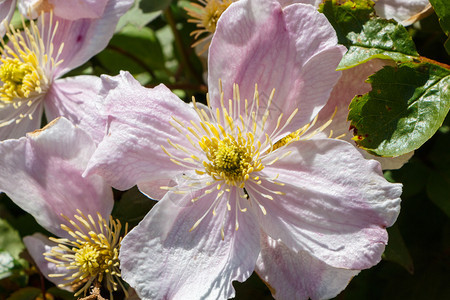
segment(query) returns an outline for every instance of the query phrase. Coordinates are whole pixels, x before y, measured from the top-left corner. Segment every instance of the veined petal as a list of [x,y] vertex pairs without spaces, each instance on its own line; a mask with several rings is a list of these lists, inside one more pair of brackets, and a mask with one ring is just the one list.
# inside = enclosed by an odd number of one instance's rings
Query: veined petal
[[[239,85],[241,99],[253,100],[253,94],[257,83],[261,102],[266,101],[274,88],[275,96],[273,103],[279,110],[278,115],[282,112],[286,120],[294,109],[299,107],[299,111],[293,121],[297,129],[309,122],[326,102],[331,91],[340,74],[335,70],[346,48],[338,45],[335,32],[327,19],[312,6],[304,4],[292,4],[283,9],[277,1],[247,1],[243,0],[232,4],[223,14],[219,20],[216,32],[212,40],[209,53],[208,84],[212,108],[220,106],[220,98],[218,80],[222,81],[225,100],[232,98],[234,82]],[[307,85],[315,82],[316,91],[309,93],[308,97],[302,96],[310,90],[314,90]],[[312,65],[307,65],[310,60]]]
[[55,15],[64,19],[73,20],[84,18],[101,18],[108,0],[85,0],[81,1],[77,0],[19,0],[18,7],[21,14],[33,18],[37,18],[41,11],[47,12],[52,8]]
[[106,119],[101,113],[102,109],[101,107],[103,100],[99,95],[101,84],[101,80],[98,76],[82,76],[70,77],[56,80],[52,85],[46,96],[44,105],[47,119],[49,121],[61,116],[66,118],[90,134],[97,145],[104,137],[106,129]]
[[16,5],[16,0],[0,0],[0,39],[6,33],[6,29],[5,24],[7,27],[14,13]]
[[[16,108],[12,105],[7,105],[0,109],[0,123],[3,123],[0,129],[0,141],[8,139],[11,139],[23,137],[27,132],[31,132],[41,127],[41,120],[43,111],[43,107],[42,102],[38,100],[34,100],[31,107],[25,104],[20,107]],[[21,120],[17,124],[16,120],[16,116],[19,116],[21,114],[27,114],[29,117],[21,118],[17,118]],[[28,113],[32,110],[31,116],[31,120]]]
[[295,252],[291,250],[282,243],[274,240],[267,236],[263,235],[261,243],[262,249],[256,264],[256,271],[263,281],[268,284],[272,292],[273,297],[278,300],[289,300],[293,299],[302,300],[307,300],[330,299],[336,296],[347,286],[351,279],[359,273],[359,270],[350,270],[335,268],[328,265],[314,257],[306,251]]
[[187,138],[170,124],[177,124],[174,117],[188,127],[190,119],[198,122],[199,118],[194,109],[182,101],[165,86],[160,85],[152,89],[144,88],[126,71],[117,76],[113,77],[103,76],[102,80],[103,88],[99,95],[105,99],[105,113],[107,117],[107,134],[98,147],[87,167],[86,174],[97,173],[104,177],[113,187],[123,190],[128,189],[140,182],[169,179],[187,169],[186,167],[173,163],[168,155],[162,150],[161,145],[167,146],[167,140],[191,150],[191,154],[196,153]]
[[[119,257],[121,262],[122,276],[137,292],[141,299],[226,299],[234,297],[233,280],[243,281],[249,277],[254,269],[256,260],[260,249],[259,242],[259,229],[252,215],[248,214],[241,218],[239,230],[235,230],[233,210],[228,213],[225,203],[219,205],[215,217],[210,211],[197,227],[191,231],[192,226],[200,219],[215,197],[214,193],[210,194],[210,199],[205,197],[196,202],[191,204],[192,193],[181,195],[168,192],[162,200],[158,202],[139,225],[132,230],[123,240]],[[200,189],[193,194],[201,193],[205,189]],[[232,197],[236,197],[235,192],[231,191]],[[221,232],[223,227],[223,239]]]
[[[52,282],[56,285],[63,284],[67,282],[63,277],[49,277],[48,274],[63,274],[67,273],[67,268],[58,268],[54,263],[47,261],[42,253],[50,252],[51,248],[58,245],[56,243],[49,240],[49,238],[40,233],[36,233],[32,235],[23,237],[23,241],[29,253],[33,259],[37,266],[41,272],[48,280]],[[64,288],[68,290],[68,287]]]
[[[113,34],[119,18],[127,11],[134,1],[130,0],[118,1],[113,1],[109,0],[105,8],[101,18],[93,19],[80,19],[71,21],[57,17],[53,17],[53,24],[58,23],[58,29],[54,39],[55,49],[59,49],[60,45],[64,43],[63,50],[59,58],[64,61],[59,65],[55,71],[55,77],[59,77],[72,69],[79,66],[104,49],[110,40]],[[46,16],[45,20],[46,26],[50,26],[49,21],[50,17]]]
[[[366,82],[368,77],[385,66],[393,64],[392,62],[387,60],[375,59],[353,68],[343,71],[342,75],[333,90],[325,107],[319,112],[319,116],[315,126],[311,130],[317,129],[328,121],[335,114],[330,125],[326,127],[326,132],[332,131],[334,137],[344,135],[341,139],[347,141],[356,146],[354,141],[352,140],[353,134],[350,128],[350,123],[347,119],[349,110],[348,108],[352,99],[357,95],[365,94],[371,90],[371,85]],[[374,159],[380,162],[383,170],[390,169],[398,169],[412,157],[413,152],[397,157],[390,158],[371,155],[367,151],[357,148],[363,156],[369,159]]]
[[35,217],[39,224],[56,235],[66,237],[67,233],[59,227],[66,220],[60,215],[74,216],[79,208],[84,214],[96,215],[98,211],[103,217],[109,216],[113,205],[112,189],[106,185],[102,178],[96,175],[84,178],[81,175],[84,170],[89,159],[95,149],[95,144],[87,133],[71,124],[68,120],[61,118],[53,122],[43,129],[27,134],[27,136],[17,140],[9,140],[0,142],[0,190],[4,191],[17,205]]
[[[263,203],[268,215],[259,214],[259,220],[264,231],[274,239],[279,239],[292,250],[297,251],[303,250],[333,267],[359,270],[371,267],[380,261],[387,239],[386,227],[391,226],[399,214],[400,204],[401,185],[387,182],[383,176],[378,162],[364,159],[351,144],[340,140],[324,139],[301,141],[285,147],[291,154],[285,159],[280,160],[264,169],[265,176],[277,179],[283,186],[273,184],[266,180],[261,184],[268,189],[280,191],[285,194]],[[247,188],[251,198],[259,196],[251,191],[259,189],[258,186]]]

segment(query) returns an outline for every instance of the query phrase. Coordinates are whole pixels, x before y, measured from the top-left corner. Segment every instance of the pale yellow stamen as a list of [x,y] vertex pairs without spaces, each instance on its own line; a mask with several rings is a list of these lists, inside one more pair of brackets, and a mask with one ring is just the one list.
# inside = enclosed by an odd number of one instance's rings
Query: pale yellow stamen
[[[72,227],[62,224],[60,227],[73,237],[73,240],[64,238],[49,238],[54,242],[58,243],[58,246],[53,247],[50,252],[44,253],[45,258],[56,265],[56,267],[65,269],[67,272],[56,274],[50,274],[49,277],[63,277],[68,282],[59,286],[62,287],[71,287],[74,291],[79,290],[74,294],[77,296],[84,292],[85,296],[88,289],[95,282],[101,283],[105,282],[107,288],[112,298],[112,292],[117,290],[119,285],[127,295],[127,293],[120,279],[119,259],[118,258],[122,237],[120,234],[122,227],[118,220],[114,220],[110,217],[109,223],[98,213],[96,222],[91,215],[85,216],[82,212],[78,210],[79,215],[74,215],[75,221],[63,216]],[[127,224],[124,231],[126,235],[127,229]]]
[[[190,7],[184,7],[188,15],[192,18],[188,19],[188,23],[195,23],[198,29],[194,30],[191,34],[197,41],[191,46],[194,47],[210,39],[211,35],[215,32],[217,23],[220,17],[225,10],[232,4],[233,0],[199,0],[199,3],[190,2]],[[201,52],[205,52],[209,45],[210,44],[206,42]],[[198,39],[200,36],[206,34],[206,36],[200,39]]]
[[[25,117],[31,118],[44,94],[45,94],[52,81],[52,73],[56,66],[62,62],[62,60],[57,60],[62,51],[63,45],[54,53],[53,39],[58,26],[57,21],[53,28],[45,28],[46,21],[42,13],[41,20],[41,32],[33,20],[30,20],[29,28],[25,26],[25,22],[22,18],[23,31],[15,29],[11,24],[6,35],[8,43],[1,41],[0,51],[1,55],[0,62],[0,108],[4,108],[11,105],[16,109],[22,107],[21,109],[8,115],[5,119],[0,119],[0,127],[8,125],[14,122],[18,123]],[[50,12],[50,23],[51,25],[53,16]],[[45,34],[47,37],[45,41],[41,38]],[[25,103],[27,108],[23,107]]]

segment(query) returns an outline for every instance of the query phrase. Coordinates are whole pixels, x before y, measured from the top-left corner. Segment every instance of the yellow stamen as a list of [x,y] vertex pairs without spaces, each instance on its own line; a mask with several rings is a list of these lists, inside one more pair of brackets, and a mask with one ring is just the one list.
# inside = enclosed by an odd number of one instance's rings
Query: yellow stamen
[[[62,238],[49,238],[54,242],[58,243],[58,246],[53,247],[50,252],[44,253],[45,258],[60,268],[65,268],[67,272],[58,274],[50,274],[49,277],[64,277],[68,282],[59,286],[64,287],[70,286],[74,291],[78,290],[75,294],[76,297],[82,293],[85,295],[89,287],[96,282],[100,283],[105,282],[106,286],[109,291],[112,299],[112,292],[117,290],[119,285],[127,295],[127,293],[120,279],[119,259],[118,258],[121,242],[123,237],[120,234],[122,227],[120,222],[110,217],[109,223],[98,213],[96,222],[91,215],[85,216],[78,210],[79,215],[75,215],[74,218],[78,223],[63,216],[71,225],[71,227],[63,224],[60,227],[73,237],[73,240]],[[127,232],[127,223],[125,229],[125,235]]]

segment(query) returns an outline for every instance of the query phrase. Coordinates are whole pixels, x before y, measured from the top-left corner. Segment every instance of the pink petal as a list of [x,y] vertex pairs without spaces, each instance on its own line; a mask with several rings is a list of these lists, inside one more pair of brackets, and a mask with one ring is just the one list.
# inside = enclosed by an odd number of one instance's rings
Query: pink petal
[[[38,267],[42,274],[50,281],[57,285],[66,283],[67,281],[62,278],[64,277],[49,277],[48,274],[63,274],[67,272],[67,268],[58,268],[55,264],[50,262],[46,260],[43,253],[50,252],[51,248],[58,245],[57,244],[49,240],[49,238],[40,233],[36,233],[31,236],[26,236],[22,239],[29,253]],[[69,286],[65,289],[69,290]]]
[[46,96],[45,103],[45,109],[47,120],[50,121],[60,116],[64,117],[90,134],[94,141],[98,144],[104,138],[106,127],[106,119],[101,114],[103,99],[98,96],[101,86],[101,78],[94,76],[75,76],[56,80],[52,85]]
[[[55,70],[55,77],[59,77],[72,69],[79,66],[104,49],[110,40],[114,32],[116,26],[119,19],[129,8],[133,4],[133,0],[115,1],[110,0],[106,6],[102,17],[97,19],[80,19],[72,21],[53,16],[53,26],[57,21],[59,24],[54,40],[54,48],[59,49],[60,44],[64,43],[64,47],[60,57],[63,61]],[[50,26],[49,21],[49,15],[45,14],[45,27]]]
[[293,299],[302,300],[330,299],[335,297],[347,286],[351,279],[359,273],[359,270],[350,270],[335,268],[328,265],[312,256],[306,251],[302,251],[296,252],[292,251],[282,243],[274,240],[267,236],[262,236],[262,249],[256,265],[256,271],[263,281],[269,285],[274,298],[280,300],[289,300]]
[[[168,139],[189,149],[194,149],[188,140],[169,123],[177,123],[173,120],[173,116],[187,125],[190,120],[198,122],[199,118],[195,111],[164,86],[160,85],[152,89],[144,88],[126,71],[114,77],[102,76],[103,89],[99,95],[105,99],[105,107],[108,120],[108,130],[107,135],[99,145],[86,170],[86,174],[97,173],[104,177],[113,187],[123,190],[128,189],[137,184],[157,180],[169,180],[174,176],[183,172],[186,168],[171,162],[169,156],[162,150],[161,145],[168,146]],[[154,194],[151,190],[148,194]]]
[[14,13],[16,5],[16,0],[0,0],[0,39],[6,33],[6,29],[5,24],[7,27]]
[[[264,231],[274,239],[279,239],[292,250],[297,251],[303,250],[333,267],[359,270],[371,267],[380,261],[387,239],[386,227],[391,226],[399,214],[400,204],[401,185],[387,182],[383,176],[378,162],[364,159],[351,144],[343,141],[330,139],[318,139],[298,142],[286,147],[285,151],[293,151],[286,159],[279,160],[272,166],[267,166],[263,171],[269,179],[279,175],[277,181],[286,184],[282,187],[263,180],[263,185],[269,189],[286,193],[271,200],[263,199],[267,215],[259,214],[259,220]],[[246,188],[251,197],[263,198],[252,191],[259,188],[254,184]],[[273,156],[282,155],[274,151]]]
[[377,14],[382,17],[388,19],[393,19],[405,26],[412,24],[415,20],[410,20],[410,18],[420,13],[426,9],[430,4],[428,0],[379,0],[375,2],[375,9]]
[[54,15],[64,19],[73,20],[84,18],[97,18],[101,17],[103,13],[108,0],[38,0],[19,0],[19,6],[20,13],[36,19],[42,10],[47,11],[53,8]]
[[277,1],[250,1],[239,1],[230,6],[220,18],[209,50],[209,72],[208,85],[213,108],[220,106],[219,98],[218,80],[222,80],[225,99],[232,98],[232,83],[239,83],[241,99],[253,100],[255,85],[257,83],[261,101],[266,101],[272,90],[275,89],[274,106],[280,110],[275,118],[275,123],[280,112],[285,113],[285,120],[295,108],[301,107],[292,124],[294,131],[309,122],[326,102],[331,91],[341,72],[334,71],[346,49],[337,44],[336,34],[326,18],[310,5],[300,4],[290,5],[283,9]]
[[[143,221],[126,236],[122,243],[120,256],[122,276],[137,292],[141,299],[227,299],[234,296],[234,290],[232,284],[234,280],[243,281],[251,275],[260,249],[259,242],[259,230],[251,213],[240,219],[240,228],[236,231],[234,225],[234,211],[228,212],[225,205],[219,205],[216,215],[209,213],[193,231],[189,232],[194,223],[203,215],[206,207],[210,205],[215,196],[211,194],[212,199],[204,198],[195,203],[191,203],[192,194],[178,195],[169,191],[164,198],[156,204]],[[224,229],[224,240],[221,235],[222,225]],[[198,193],[204,193],[202,188]]]
[[[365,82],[369,76],[373,74],[385,66],[393,64],[392,62],[387,60],[376,59],[350,69],[344,70],[341,77],[333,90],[325,107],[320,111],[318,119],[315,126],[311,130],[318,128],[331,119],[336,109],[336,113],[331,123],[325,130],[327,133],[333,130],[333,136],[345,135],[342,139],[347,141],[356,146],[356,144],[352,139],[353,133],[350,129],[350,123],[347,119],[348,113],[348,108],[352,99],[357,95],[365,94],[371,90],[371,85]],[[373,155],[364,150],[358,148],[362,155],[369,159],[374,159],[380,162],[383,170],[390,169],[398,169],[411,158],[413,152],[398,157],[390,158],[386,158]]]
[[35,109],[32,115],[32,120],[28,117],[23,118],[18,124],[14,118],[20,114],[24,114],[31,108],[26,105],[23,105],[17,109],[10,105],[6,106],[0,110],[0,123],[10,121],[11,123],[0,128],[0,141],[8,139],[11,139],[23,137],[27,132],[31,132],[35,130],[40,128],[41,124],[41,120],[43,111],[43,106],[40,100],[34,100]]
[[60,227],[61,223],[66,223],[60,214],[72,217],[79,209],[85,214],[95,215],[98,211],[103,217],[108,217],[112,209],[113,204],[112,189],[106,185],[101,177],[95,175],[85,178],[81,176],[91,155],[95,149],[95,144],[87,133],[71,124],[68,120],[62,118],[55,121],[42,130],[36,131],[18,140],[8,140],[0,143],[0,190],[4,191],[17,205],[35,217],[39,224],[49,231],[58,236],[68,236]]

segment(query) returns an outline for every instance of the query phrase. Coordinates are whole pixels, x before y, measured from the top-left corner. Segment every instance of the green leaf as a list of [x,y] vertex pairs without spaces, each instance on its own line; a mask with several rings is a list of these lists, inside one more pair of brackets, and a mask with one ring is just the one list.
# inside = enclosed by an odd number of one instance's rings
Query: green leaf
[[366,22],[363,26],[361,32],[352,32],[348,33],[347,37],[351,42],[348,52],[344,56],[337,69],[342,70],[350,68],[375,58],[390,59],[400,62],[405,62],[413,60],[413,58],[418,56],[414,43],[408,32],[403,26],[398,24],[393,20],[387,20],[380,18],[375,18]]
[[347,37],[348,33],[353,32],[361,32],[364,24],[370,19],[370,16],[374,14],[373,1],[367,0],[346,1],[345,3],[338,3],[343,1],[328,0],[320,5],[319,10],[321,12],[325,15],[335,30],[338,38],[339,43],[344,45],[347,47],[351,46],[352,42]]
[[414,274],[414,266],[412,258],[405,244],[401,234],[398,228],[397,224],[396,224],[388,229],[389,239],[388,244],[383,255],[383,259],[389,261],[394,262],[405,268],[410,274]]
[[439,22],[444,32],[447,36],[450,34],[450,6],[448,0],[429,0],[432,5],[439,19]]
[[35,300],[38,296],[42,295],[41,290],[41,289],[34,287],[25,287],[13,293],[8,299],[9,300]]
[[130,229],[137,225],[157,202],[149,198],[140,192],[136,186],[123,193],[123,194],[119,202],[116,202],[115,206],[112,213],[113,217],[118,219],[123,223],[127,222]]
[[140,28],[144,27],[146,25],[161,15],[162,10],[166,8],[171,2],[171,0],[162,0],[154,1],[140,0],[136,0],[134,4],[127,13],[124,14],[120,19],[117,26],[116,31],[121,30],[126,24],[131,24]]
[[369,93],[355,97],[350,104],[350,110],[348,118],[351,122],[351,126],[354,130],[355,137],[353,138],[360,147],[380,156],[398,156],[412,151],[418,148],[430,138],[438,130],[445,118],[450,108],[450,71],[437,65],[425,62],[419,63],[412,62],[398,65],[397,67],[386,67],[369,77],[368,82],[372,84],[372,89]]
[[20,264],[9,252],[2,250],[0,250],[0,280],[8,277],[20,270],[22,269],[21,265]]
[[151,79],[156,80],[155,70],[165,70],[165,61],[161,45],[154,32],[149,27],[139,28],[132,25],[128,25],[123,28],[121,32],[114,35],[106,49],[96,56],[109,74],[118,74],[120,70],[126,70],[136,76],[145,74],[146,77],[137,78],[143,84],[147,84]]
[[16,230],[12,227],[4,220],[0,218],[0,249],[1,249],[9,253],[15,260],[19,261],[23,261],[19,256],[25,247],[23,243],[21,238]]

